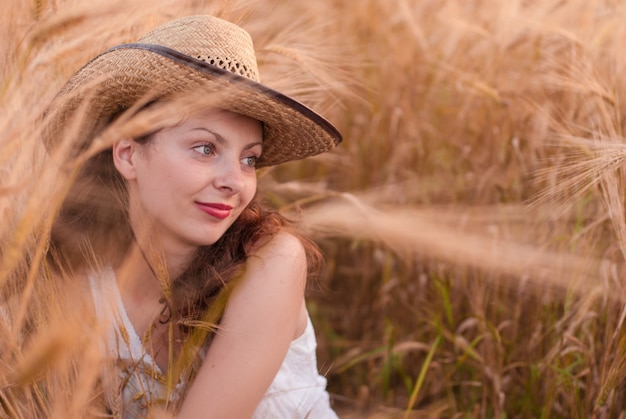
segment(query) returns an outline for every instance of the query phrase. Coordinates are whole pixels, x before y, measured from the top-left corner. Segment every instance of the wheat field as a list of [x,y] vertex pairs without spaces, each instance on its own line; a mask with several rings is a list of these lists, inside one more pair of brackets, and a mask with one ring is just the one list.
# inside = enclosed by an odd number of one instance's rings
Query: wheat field
[[327,377],[335,409],[345,418],[625,418],[626,414],[626,287],[624,280],[626,249],[625,139],[626,117],[626,3],[614,0],[315,0],[217,0],[5,0],[0,15],[0,206],[3,221],[0,230],[0,418],[89,417],[97,360],[90,327],[76,311],[67,312],[69,294],[59,291],[66,282],[49,282],[41,269],[46,233],[72,177],[61,159],[47,159],[39,137],[38,118],[68,77],[98,52],[131,39],[172,18],[189,14],[215,14],[241,24],[254,38],[263,83],[295,97],[326,115],[344,134],[343,144],[332,153],[259,171],[259,184],[266,198],[320,244],[327,261],[320,279],[311,283],[308,304],[317,331],[319,368]]

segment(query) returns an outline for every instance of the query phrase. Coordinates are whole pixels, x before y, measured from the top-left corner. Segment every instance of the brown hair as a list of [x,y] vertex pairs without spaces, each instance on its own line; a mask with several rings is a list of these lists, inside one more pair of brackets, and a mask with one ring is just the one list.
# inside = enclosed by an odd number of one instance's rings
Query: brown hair
[[[87,161],[71,188],[53,225],[50,242],[49,261],[52,267],[61,270],[76,273],[86,269],[120,263],[131,245],[133,238],[127,211],[128,198],[124,180],[113,164],[111,149],[107,149]],[[181,277],[172,279],[171,300],[167,302],[170,313],[175,319],[185,319],[198,320],[224,286],[240,273],[248,257],[254,248],[270,238],[282,229],[288,229],[302,241],[306,252],[310,275],[317,275],[322,261],[318,247],[310,240],[290,229],[289,221],[275,210],[264,204],[258,192],[252,201],[228,230],[215,244],[199,248],[195,257]],[[138,143],[148,143],[153,135],[137,138]]]

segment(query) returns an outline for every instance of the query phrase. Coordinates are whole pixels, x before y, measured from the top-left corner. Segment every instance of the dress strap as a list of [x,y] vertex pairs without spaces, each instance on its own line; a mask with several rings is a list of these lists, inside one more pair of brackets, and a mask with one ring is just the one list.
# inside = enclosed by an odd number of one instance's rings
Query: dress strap
[[151,357],[145,352],[140,338],[126,311],[113,269],[109,266],[96,273],[90,273],[89,278],[97,316],[101,320],[111,324],[107,338],[107,346],[112,355],[123,360],[140,360],[154,368],[157,373],[162,374],[161,370]]

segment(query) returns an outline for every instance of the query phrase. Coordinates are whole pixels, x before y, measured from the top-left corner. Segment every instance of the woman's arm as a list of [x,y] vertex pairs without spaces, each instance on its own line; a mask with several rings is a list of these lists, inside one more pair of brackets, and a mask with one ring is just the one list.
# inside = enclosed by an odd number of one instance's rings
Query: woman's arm
[[180,418],[249,418],[262,398],[280,368],[291,342],[299,331],[303,330],[306,321],[304,301],[307,268],[306,257],[302,244],[297,238],[282,231],[261,247],[248,259],[243,277],[238,283],[229,299],[217,334],[214,339],[180,410]]

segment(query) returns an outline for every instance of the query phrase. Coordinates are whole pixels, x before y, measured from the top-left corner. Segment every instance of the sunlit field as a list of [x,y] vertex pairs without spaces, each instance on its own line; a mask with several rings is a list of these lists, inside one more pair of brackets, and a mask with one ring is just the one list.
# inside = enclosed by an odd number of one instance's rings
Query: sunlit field
[[[335,409],[345,418],[626,418],[626,207],[625,163],[626,155],[626,3],[613,0],[261,0],[255,1],[149,0],[7,0],[0,15],[0,296],[0,418],[90,417],[97,392],[98,359],[93,336],[96,325],[80,317],[80,305],[71,299],[72,278],[51,281],[43,263],[47,240],[39,234],[49,226],[73,175],[62,155],[46,159],[37,120],[68,77],[93,56],[111,46],[125,42],[174,17],[190,14],[214,14],[237,22],[251,33],[257,47],[262,82],[319,110],[341,129],[345,141],[332,153],[259,171],[259,184],[268,202],[281,210],[322,247],[327,263],[320,277],[311,280],[308,303],[317,332],[319,369],[325,374]],[[137,130],[145,120],[119,129]]]

